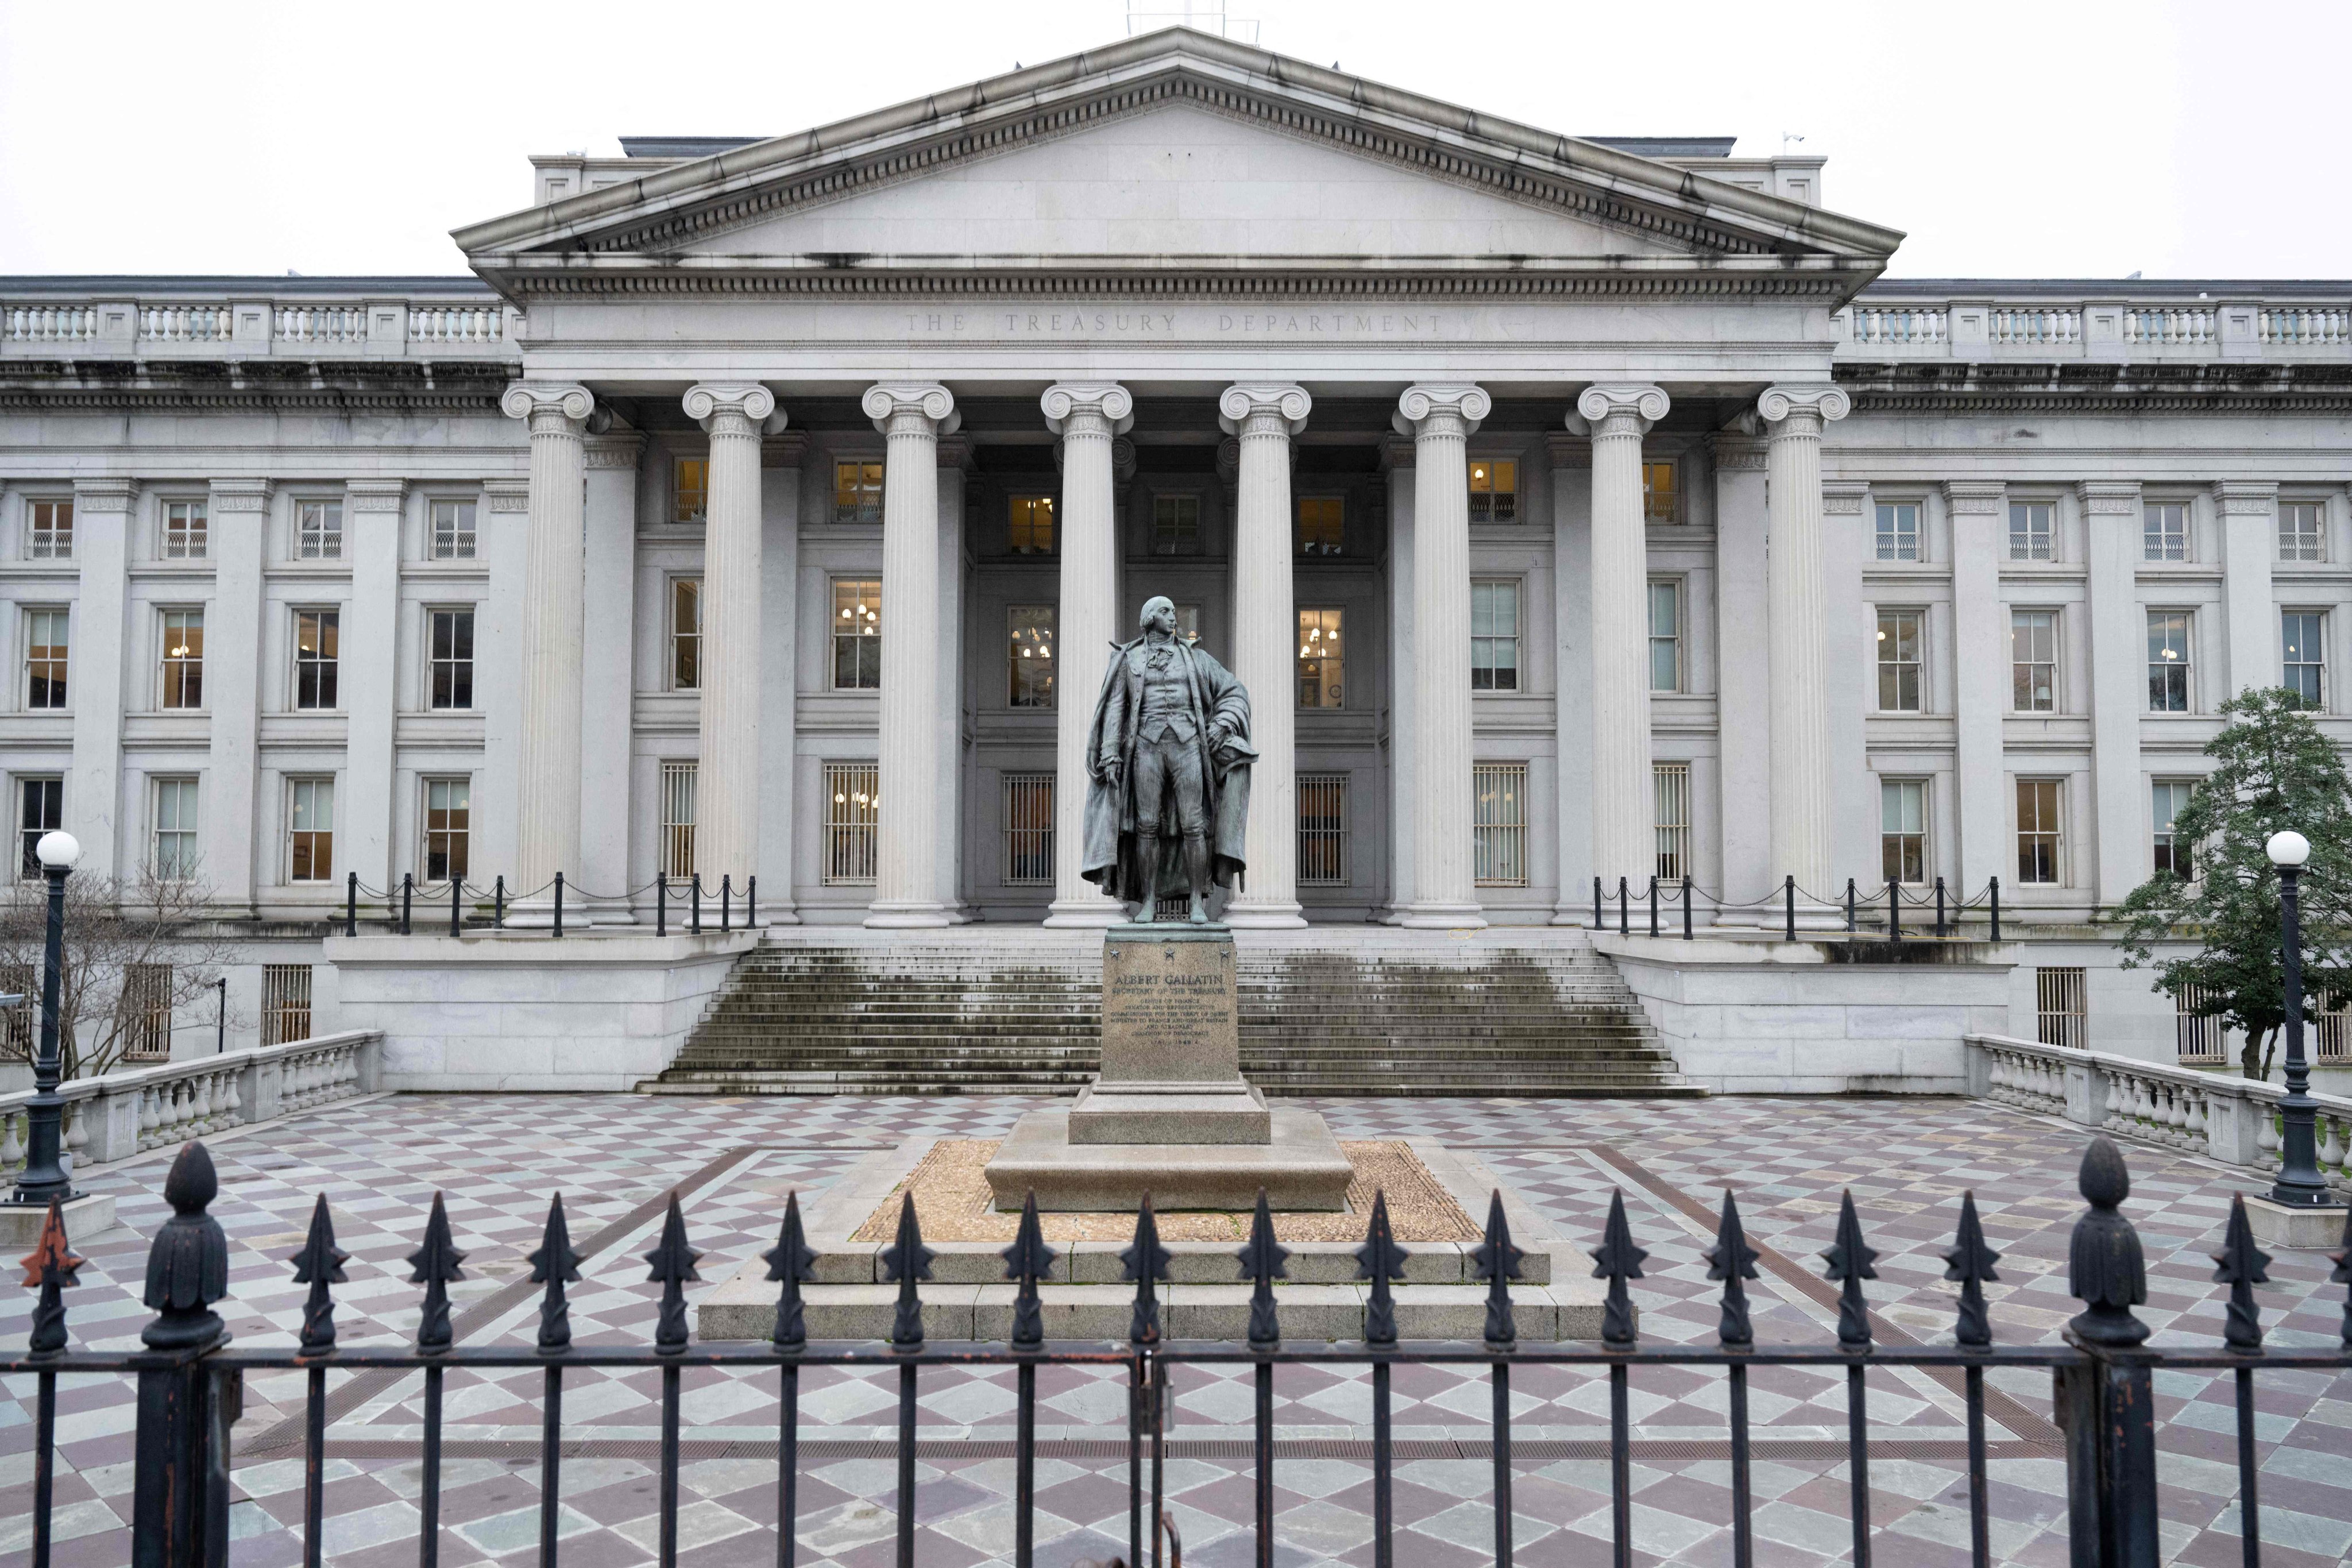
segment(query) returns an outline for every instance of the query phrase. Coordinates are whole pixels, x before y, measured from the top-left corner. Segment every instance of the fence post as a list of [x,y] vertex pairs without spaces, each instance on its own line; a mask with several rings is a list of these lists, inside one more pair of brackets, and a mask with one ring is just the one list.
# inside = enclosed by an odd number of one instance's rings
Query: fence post
[[1946,889],[1944,877],[1938,876],[1936,879],[1937,915],[1936,921],[1936,936],[1940,940],[1948,934],[1948,927],[1946,909]]
[[2147,1297],[2143,1244],[2118,1208],[2130,1191],[2127,1169],[2117,1146],[2102,1135],[2093,1140],[2082,1161],[2078,1185],[2091,1209],[2077,1221],[2071,1239],[2069,1290],[2086,1309],[2068,1322],[2065,1335],[2094,1358],[2087,1375],[2095,1417],[2085,1420],[2084,1389],[2060,1387],[2069,1418],[2068,1452],[2074,1558],[2127,1568],[2153,1567],[2160,1561],[2151,1364],[2140,1349],[2151,1331],[2131,1310]]
[[554,874],[553,884],[552,938],[560,940],[562,935],[562,921],[565,884],[564,873],[559,871]]
[[1792,943],[1796,941],[1796,917],[1795,909],[1796,894],[1793,874],[1784,877],[1784,940]]
[[1598,931],[1603,930],[1603,887],[1601,879],[1597,874],[1593,879],[1593,931]]
[[721,887],[721,928],[722,935],[731,931],[731,873],[723,873]]
[[1682,879],[1682,889],[1683,939],[1687,942],[1693,940],[1693,923],[1692,902],[1693,882],[1691,877],[1686,874]]
[[1618,888],[1619,917],[1620,936],[1630,935],[1628,903],[1629,896],[1629,882],[1627,878],[1621,875]]
[[453,874],[451,880],[450,934],[454,939],[461,935],[463,878]]
[[1990,884],[1990,942],[1998,944],[2000,941],[2000,884],[1997,875],[1991,877]]
[[1648,899],[1649,935],[1653,938],[1659,936],[1658,915],[1658,878],[1654,871],[1648,881]]
[[1888,881],[1889,940],[1899,942],[1901,938],[1899,902],[1900,895],[1898,879],[1890,878]]
[[400,933],[404,936],[412,934],[412,923],[414,880],[413,873],[404,872],[403,877],[400,918]]
[[667,880],[666,872],[657,876],[656,886],[656,937],[667,937]]
[[747,931],[757,927],[756,905],[756,874],[751,874],[747,876],[746,897],[746,916],[745,924]]
[[1845,929],[1849,936],[1856,932],[1856,890],[1854,879],[1849,877],[1846,883],[1845,897]]
[[689,930],[692,934],[699,934],[701,930],[701,906],[702,886],[698,870],[691,875]]
[[503,875],[499,874],[496,879],[494,892],[494,930],[502,931],[506,895],[505,891]]
[[229,1253],[223,1227],[205,1212],[219,1187],[212,1162],[200,1141],[184,1145],[167,1175],[163,1193],[174,1215],[157,1230],[150,1249],[144,1302],[158,1314],[141,1332],[145,1346],[174,1356],[172,1363],[139,1372],[134,1477],[134,1563],[138,1568],[225,1568],[228,1561],[228,1434],[241,1404],[240,1373],[215,1367],[202,1356],[223,1341],[226,1328],[211,1306],[225,1293]]
[[346,917],[346,937],[356,937],[356,903],[358,882],[356,872],[349,872],[347,876]]

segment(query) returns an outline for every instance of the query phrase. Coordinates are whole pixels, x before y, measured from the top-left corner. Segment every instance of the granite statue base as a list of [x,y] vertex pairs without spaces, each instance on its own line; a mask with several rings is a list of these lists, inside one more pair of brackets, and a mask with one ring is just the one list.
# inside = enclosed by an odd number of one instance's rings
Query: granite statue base
[[1070,1137],[1076,1109],[1054,1108],[1026,1113],[1005,1138],[985,1172],[997,1209],[1018,1209],[1032,1190],[1042,1210],[1055,1212],[1133,1211],[1148,1192],[1156,1210],[1208,1209],[1248,1212],[1262,1187],[1276,1210],[1343,1210],[1353,1168],[1320,1115],[1299,1109],[1260,1110],[1271,1125],[1267,1142],[1078,1143]]
[[1079,1096],[1067,1115],[1067,1141],[1073,1144],[1139,1145],[1168,1144],[1269,1145],[1274,1129],[1263,1096],[1239,1074],[1237,970],[1232,931],[1220,923],[1129,923],[1109,927],[1104,935],[1102,1072]]

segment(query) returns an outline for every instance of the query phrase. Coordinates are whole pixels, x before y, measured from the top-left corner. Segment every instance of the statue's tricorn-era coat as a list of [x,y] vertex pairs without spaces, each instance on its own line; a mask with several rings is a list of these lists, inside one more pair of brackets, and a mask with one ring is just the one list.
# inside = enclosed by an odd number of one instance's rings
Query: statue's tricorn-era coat
[[[1160,866],[1148,869],[1138,865],[1134,795],[1136,733],[1143,700],[1142,638],[1117,646],[1108,664],[1087,738],[1088,784],[1082,875],[1112,897],[1140,904],[1149,897],[1182,895],[1188,889],[1173,789],[1165,792],[1159,831]],[[1173,644],[1189,674],[1195,741],[1202,756],[1211,827],[1213,880],[1232,889],[1245,871],[1245,826],[1255,749],[1250,741],[1249,695],[1237,679],[1207,652],[1178,637]],[[1118,788],[1113,787],[1104,768],[1107,757],[1121,762]]]

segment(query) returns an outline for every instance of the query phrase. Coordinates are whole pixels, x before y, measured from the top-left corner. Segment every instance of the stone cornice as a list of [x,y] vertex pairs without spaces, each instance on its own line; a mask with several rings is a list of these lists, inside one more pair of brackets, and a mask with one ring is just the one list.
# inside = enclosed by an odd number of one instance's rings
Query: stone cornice
[[528,479],[492,479],[485,482],[483,488],[489,511],[493,513],[528,513],[530,487]]
[[229,478],[211,479],[209,487],[209,505],[213,514],[239,513],[263,513],[268,510],[275,482],[266,478]]
[[2006,503],[2006,484],[2002,481],[1966,481],[1951,480],[1943,484],[1948,511],[1954,515],[1999,515]]
[[1752,437],[1730,432],[1717,431],[1708,438],[1715,467],[1719,470],[1765,470],[1769,465],[1767,444]]
[[2141,512],[2142,498],[2141,485],[2137,481],[2104,481],[2084,480],[2077,483],[2077,494],[2086,515],[2137,516]]
[[1822,483],[1822,511],[1824,515],[1861,516],[1870,486],[1864,481],[1833,480]]
[[584,465],[590,470],[633,470],[637,468],[646,443],[643,434],[631,431],[592,436],[583,442]]
[[77,514],[128,513],[132,508],[138,488],[137,481],[126,479],[109,477],[74,480],[73,487]]
[[2269,515],[2276,510],[2279,487],[2274,481],[2221,480],[2213,482],[2212,490],[2218,511],[2223,515]]
[[2352,412],[2352,366],[2333,363],[2254,364],[2205,363],[2138,365],[2002,365],[1952,364],[1891,366],[1870,363],[1840,363],[1834,368],[1838,384],[1852,394],[1856,412],[1865,414],[2090,414],[2341,415]]
[[802,466],[809,443],[806,432],[787,430],[764,437],[761,447],[761,466],[763,469],[797,469]]
[[346,482],[346,511],[353,514],[382,513],[397,514],[403,510],[407,481],[400,479],[351,479]]

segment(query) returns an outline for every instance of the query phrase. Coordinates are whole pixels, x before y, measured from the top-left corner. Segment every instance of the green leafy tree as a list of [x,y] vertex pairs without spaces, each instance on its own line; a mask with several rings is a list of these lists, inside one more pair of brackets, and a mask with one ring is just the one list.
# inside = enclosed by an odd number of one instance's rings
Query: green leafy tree
[[[2107,918],[2124,923],[2125,968],[2154,968],[2158,988],[2177,999],[2193,986],[2191,1012],[2243,1033],[2242,1069],[2250,1079],[2267,1077],[2284,1016],[2279,884],[2264,847],[2271,834],[2291,827],[2307,837],[2313,848],[2299,886],[2306,1015],[2352,995],[2352,789],[2341,754],[2293,691],[2273,689],[2246,691],[2221,707],[2228,724],[2204,749],[2215,766],[2193,789],[2173,825],[2173,840],[2190,859],[2190,879],[2162,870],[2130,894]],[[2159,958],[2158,945],[2184,939],[2200,942],[2200,950],[2186,957]]]

